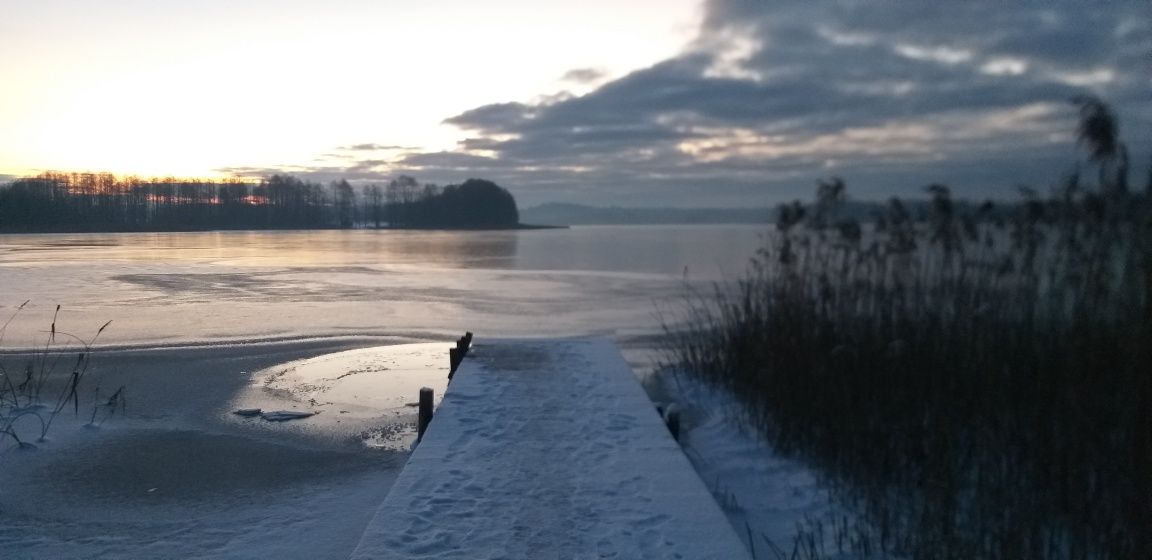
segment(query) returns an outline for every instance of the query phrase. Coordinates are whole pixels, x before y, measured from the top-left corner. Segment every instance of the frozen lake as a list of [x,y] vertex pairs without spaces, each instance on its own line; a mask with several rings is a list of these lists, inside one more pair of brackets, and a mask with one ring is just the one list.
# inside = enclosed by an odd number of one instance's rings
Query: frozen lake
[[[433,386],[443,395],[447,341],[470,329],[478,338],[600,336],[615,340],[635,370],[650,365],[663,312],[677,312],[691,284],[699,288],[740,274],[760,244],[765,226],[706,226],[580,227],[564,230],[469,232],[405,231],[317,231],[0,235],[0,315],[5,321],[24,300],[31,301],[6,330],[0,360],[21,372],[22,358],[11,350],[44,344],[57,303],[62,306],[56,329],[88,339],[108,320],[80,408],[92,411],[92,387],[127,387],[127,412],[94,430],[83,427],[85,420],[65,413],[36,452],[0,448],[0,557],[119,557],[327,558],[348,556],[406,460],[417,386]],[[285,424],[232,415],[241,408],[304,410],[318,415]],[[774,462],[764,468],[782,471],[792,495],[809,496],[810,479]],[[776,525],[791,529],[799,515],[794,497],[771,506],[789,508]],[[762,456],[755,445],[723,455]],[[718,477],[718,465],[705,465],[708,480]],[[29,417],[17,427],[30,431],[38,425]],[[756,480],[781,480],[773,470]],[[748,460],[730,463],[745,470]]]
[[[93,386],[127,388],[128,412],[93,430],[81,427],[86,420],[65,413],[36,452],[0,448],[0,557],[96,557],[347,557],[404,462],[417,387],[429,384],[442,394],[447,362],[446,343],[468,329],[483,338],[600,335],[631,344],[634,363],[642,364],[661,323],[660,314],[682,301],[688,282],[705,284],[742,271],[764,228],[751,226],[668,226],[477,232],[397,231],[314,231],[0,235],[0,321],[6,320],[23,301],[31,300],[6,330],[0,361],[21,372],[24,359],[10,351],[45,344],[56,306],[61,305],[56,330],[88,340],[109,320],[81,408],[91,411]],[[313,411],[314,417],[282,424],[237,417],[232,410],[254,407]],[[29,438],[39,424],[30,416],[16,426]],[[67,374],[62,365],[50,388]]]
[[466,232],[428,231],[235,231],[223,232],[0,235],[0,312],[32,300],[7,335],[6,347],[31,344],[34,331],[46,329],[57,304],[62,305],[58,327],[85,338],[107,320],[114,323],[99,339],[104,345],[162,345],[353,336],[443,337],[470,330],[490,336],[640,335],[660,331],[659,311],[683,296],[686,279],[704,284],[742,272],[749,258],[760,245],[766,226],[719,225],[715,226],[604,226],[549,230]]

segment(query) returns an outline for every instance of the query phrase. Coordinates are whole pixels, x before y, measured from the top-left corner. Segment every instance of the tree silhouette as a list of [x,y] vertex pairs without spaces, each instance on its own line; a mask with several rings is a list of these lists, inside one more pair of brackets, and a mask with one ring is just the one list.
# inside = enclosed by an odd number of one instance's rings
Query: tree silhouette
[[519,216],[515,201],[511,194],[491,181],[480,179],[470,179],[459,185],[450,185],[441,189],[434,185],[426,185],[422,190],[415,188],[419,185],[409,178],[402,176],[389,185],[389,200],[387,212],[392,227],[479,228],[492,228],[515,227],[519,222]]
[[[1072,102],[1079,107],[1080,120],[1077,129],[1077,139],[1079,144],[1087,148],[1089,161],[1097,163],[1099,183],[1102,191],[1126,191],[1127,183],[1128,161],[1127,148],[1119,140],[1118,122],[1115,115],[1106,103],[1094,96],[1085,95],[1073,98]],[[1113,166],[1119,158],[1120,164],[1113,177],[1108,177]]]
[[349,181],[343,179],[326,186],[287,175],[275,174],[254,183],[232,178],[221,181],[169,178],[144,180],[136,177],[118,178],[109,174],[47,172],[35,177],[18,179],[0,187],[0,232],[102,231],[173,231],[219,229],[317,228],[351,228],[359,221],[381,226],[386,219],[391,227],[479,228],[512,227],[518,225],[518,212],[512,195],[490,181],[475,179],[442,189],[431,184],[421,186],[417,179],[404,175],[391,182],[386,190],[375,184],[362,187],[362,205]]
[[365,220],[372,222],[375,228],[380,228],[383,218],[383,203],[384,197],[383,192],[379,185],[373,184],[362,187],[362,197],[366,207]]
[[355,193],[350,184],[345,179],[333,183],[337,204],[337,214],[340,227],[345,228],[350,228],[354,226],[355,208]]
[[506,227],[518,225],[519,219],[518,210],[511,194],[491,181],[480,179],[469,179],[459,186],[453,185],[444,188],[440,196],[435,198],[437,210],[431,221],[436,225],[459,227]]
[[846,197],[846,189],[844,181],[838,177],[832,177],[826,180],[818,180],[817,199],[811,215],[810,227],[814,229],[823,229],[835,223],[838,217],[839,209]]

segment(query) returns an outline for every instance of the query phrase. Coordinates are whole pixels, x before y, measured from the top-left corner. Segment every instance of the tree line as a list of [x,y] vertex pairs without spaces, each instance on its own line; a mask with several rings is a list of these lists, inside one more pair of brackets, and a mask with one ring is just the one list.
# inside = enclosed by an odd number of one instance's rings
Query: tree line
[[304,229],[368,227],[489,228],[517,226],[519,217],[514,198],[508,191],[485,179],[470,179],[459,185],[420,184],[414,177],[402,175],[385,185],[369,184],[356,188],[344,179],[324,184],[288,175],[272,175],[255,182],[238,179],[208,180],[193,179],[120,177],[107,173],[70,173],[50,172],[0,185],[0,232],[154,231],[177,231],[227,229]]

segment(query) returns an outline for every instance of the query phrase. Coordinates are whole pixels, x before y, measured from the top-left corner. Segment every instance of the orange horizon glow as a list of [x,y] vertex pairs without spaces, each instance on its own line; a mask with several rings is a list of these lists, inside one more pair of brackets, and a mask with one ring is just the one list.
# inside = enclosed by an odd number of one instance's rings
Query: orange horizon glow
[[[562,77],[573,68],[598,68],[616,77],[674,55],[693,39],[700,15],[700,0],[639,0],[622,6],[612,0],[590,0],[574,7],[552,6],[545,10],[526,0],[502,0],[481,4],[448,0],[433,6],[356,1],[331,5],[295,0],[255,0],[243,3],[110,0],[92,3],[40,0],[6,5],[0,27],[0,51],[15,55],[0,58],[5,87],[0,90],[0,175],[30,176],[50,170],[77,171],[104,170],[122,176],[189,176],[219,179],[233,177],[228,168],[284,169],[339,168],[363,153],[340,153],[338,147],[372,143],[430,151],[453,150],[466,135],[443,120],[487,103],[525,101],[559,91],[585,94],[593,85],[563,82]],[[393,161],[401,154],[384,152],[371,157]]]

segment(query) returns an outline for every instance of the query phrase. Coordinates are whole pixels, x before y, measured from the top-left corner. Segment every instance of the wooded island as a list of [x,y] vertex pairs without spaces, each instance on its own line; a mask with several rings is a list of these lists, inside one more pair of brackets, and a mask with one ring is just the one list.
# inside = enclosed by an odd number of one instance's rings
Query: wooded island
[[425,228],[446,229],[496,229],[521,227],[516,202],[507,190],[486,179],[474,179],[443,187],[421,183],[409,176],[401,176],[384,186],[369,184],[356,189],[345,179],[325,185],[288,175],[273,175],[254,182],[237,179],[212,180],[144,179],[101,173],[60,173],[50,172],[0,185],[0,231],[8,233],[114,231],[184,231],[234,229]]

